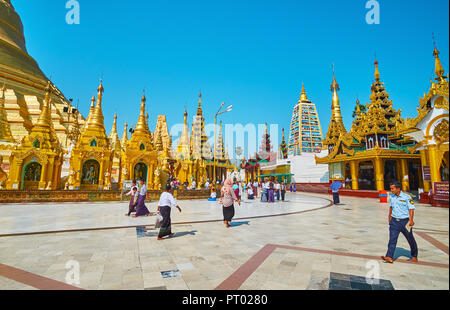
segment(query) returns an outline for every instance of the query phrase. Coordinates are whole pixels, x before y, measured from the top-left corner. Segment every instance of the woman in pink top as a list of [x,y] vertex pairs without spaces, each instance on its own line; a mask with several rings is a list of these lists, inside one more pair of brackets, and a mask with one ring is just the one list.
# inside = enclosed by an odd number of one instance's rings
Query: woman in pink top
[[240,200],[237,198],[235,193],[233,189],[233,182],[231,178],[228,178],[224,183],[224,185],[221,190],[221,203],[223,206],[224,223],[227,227],[231,226],[229,222],[231,222],[235,214],[234,203],[234,201],[237,201],[240,206]]

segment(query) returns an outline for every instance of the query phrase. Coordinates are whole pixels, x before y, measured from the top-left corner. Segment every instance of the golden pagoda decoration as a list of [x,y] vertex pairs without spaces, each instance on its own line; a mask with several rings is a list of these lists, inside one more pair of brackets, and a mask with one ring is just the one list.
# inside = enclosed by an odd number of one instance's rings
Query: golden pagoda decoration
[[338,95],[338,92],[340,89],[339,85],[336,80],[335,75],[334,64],[333,67],[333,78],[331,86],[331,91],[333,92],[332,101],[332,107],[331,105],[332,114],[327,134],[323,144],[328,146],[328,149],[331,154],[341,135],[347,134],[343,121],[340,107],[340,103]]
[[110,189],[111,185],[111,171],[114,153],[111,149],[104,125],[104,119],[102,109],[102,99],[104,90],[102,82],[98,88],[97,103],[94,109],[92,109],[88,117],[89,120],[82,131],[79,139],[71,151],[69,179],[69,189],[98,190]]
[[211,152],[211,145],[207,142],[208,138],[205,132],[205,120],[203,116],[201,97],[203,96],[200,92],[199,97],[199,105],[197,111],[197,113],[194,118],[192,125],[192,130],[190,139],[191,139],[190,143],[191,147],[191,153],[194,160],[211,160],[213,156]]
[[339,180],[344,181],[347,187],[356,190],[360,189],[367,190],[383,190],[388,189],[391,181],[401,181],[403,190],[418,189],[422,181],[420,177],[420,156],[413,148],[416,143],[407,137],[400,135],[399,130],[405,121],[401,118],[401,110],[393,110],[393,105],[381,79],[377,60],[375,60],[375,81],[372,83],[370,101],[367,105],[367,112],[363,113],[359,107],[359,99],[357,103],[357,114],[353,122],[351,130],[347,132],[343,124],[338,95],[339,86],[336,81],[334,73],[331,89],[333,93],[332,102],[332,116],[328,132],[324,144],[328,146],[329,154],[325,157],[316,157],[316,164],[329,164],[330,181]]
[[[192,124],[191,135],[189,138],[189,127],[187,123],[188,114],[185,108],[184,117],[184,123],[182,133],[179,140],[174,158],[176,162],[174,165],[174,173],[177,179],[183,184],[188,183],[190,187],[195,180],[198,188],[208,181],[213,183],[214,169],[216,169],[216,180],[223,180],[227,177],[227,172],[236,168],[229,160],[227,152],[225,151],[221,126],[218,135],[218,145],[215,155],[212,150],[205,132],[201,98],[202,95],[200,93],[198,108]],[[216,156],[216,162],[214,159],[213,154]]]
[[9,160],[11,164],[7,189],[31,189],[50,190],[59,188],[60,177],[63,160],[63,151],[54,129],[51,114],[51,83],[48,82],[42,111],[37,121],[33,126],[29,135],[23,138],[20,144],[12,153]]
[[[449,180],[449,110],[449,86],[448,75],[444,75],[444,71],[439,56],[439,52],[434,42],[433,55],[435,59],[435,81],[431,80],[429,92],[419,99],[419,105],[417,108],[418,115],[414,118],[408,118],[399,127],[399,132],[413,140],[417,143],[411,151],[419,151],[421,160],[422,168],[427,177],[423,181],[423,187],[425,194],[434,189],[434,184],[440,182],[448,182]],[[448,200],[446,205],[448,206]]]
[[111,172],[111,185],[115,187],[118,186],[121,182],[122,152],[121,142],[118,135],[117,130],[117,114],[115,114],[112,128],[109,137],[108,136],[110,149],[113,154],[113,160]]
[[158,152],[155,147],[151,134],[148,127],[145,110],[147,100],[144,93],[141,100],[141,106],[138,121],[129,141],[126,137],[126,125],[122,141],[122,174],[121,178],[123,187],[123,182],[127,180],[136,180],[141,179],[145,180],[149,189],[153,189],[160,186],[157,185],[159,175],[156,172],[158,168]]
[[[39,67],[38,63],[28,54],[22,21],[9,0],[0,0],[0,83],[4,85],[4,111],[10,126],[11,133],[17,144],[32,131],[31,129],[39,117],[46,93],[46,86],[49,80]],[[75,118],[63,110],[71,104],[58,88],[52,85],[50,113],[57,137],[62,147],[66,149],[64,144],[67,132],[71,130],[75,124]],[[11,151],[8,147],[9,154],[5,156],[6,152],[1,152],[4,156],[4,160],[7,164]],[[84,117],[77,113],[78,123],[84,124]],[[0,150],[8,149],[0,144]]]
[[189,178],[190,172],[192,168],[191,159],[190,143],[189,136],[189,126],[187,120],[188,114],[185,108],[184,117],[184,123],[182,132],[176,151],[176,158],[177,162],[175,166],[175,172],[179,181],[183,183],[189,182]]

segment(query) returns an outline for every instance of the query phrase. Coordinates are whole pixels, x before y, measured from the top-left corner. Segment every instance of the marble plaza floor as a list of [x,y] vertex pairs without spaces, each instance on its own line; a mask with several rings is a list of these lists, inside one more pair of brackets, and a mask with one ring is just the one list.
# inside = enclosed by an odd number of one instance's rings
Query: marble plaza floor
[[[221,208],[217,203],[204,201],[179,201],[183,213],[173,209],[172,216],[174,237],[163,241],[156,240],[157,231],[153,227],[155,216],[133,219],[124,216],[128,209],[127,203],[29,204],[0,205],[0,289],[60,289],[193,290],[232,289],[262,290],[349,289],[449,289],[449,209],[416,205],[415,236],[419,249],[419,264],[409,263],[409,247],[404,237],[400,235],[394,264],[383,263],[378,257],[386,253],[388,238],[388,207],[374,199],[341,197],[341,206],[331,206],[328,194],[287,193],[287,202],[271,204],[246,201],[236,208],[235,220],[230,228],[226,228],[221,221]],[[67,263],[75,261],[79,266],[79,283],[66,283],[73,271]],[[153,213],[156,208],[156,203],[146,204]],[[375,278],[375,283],[368,282],[366,277]]]

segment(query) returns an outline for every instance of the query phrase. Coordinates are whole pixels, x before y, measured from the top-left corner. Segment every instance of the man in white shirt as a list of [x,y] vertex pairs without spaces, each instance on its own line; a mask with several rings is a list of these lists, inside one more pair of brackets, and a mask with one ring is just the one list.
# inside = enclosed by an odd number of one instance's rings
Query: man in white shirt
[[174,235],[171,231],[171,219],[170,215],[172,207],[176,207],[181,213],[181,209],[178,205],[177,201],[173,196],[171,192],[172,188],[169,183],[166,187],[166,191],[161,194],[159,203],[158,204],[157,212],[159,212],[163,218],[162,223],[161,221],[161,226],[157,240],[164,240],[163,237],[167,236],[171,237]]
[[257,199],[258,195],[258,190],[257,192],[258,188],[258,184],[259,185],[257,181],[255,180],[253,183],[253,189],[254,195]]

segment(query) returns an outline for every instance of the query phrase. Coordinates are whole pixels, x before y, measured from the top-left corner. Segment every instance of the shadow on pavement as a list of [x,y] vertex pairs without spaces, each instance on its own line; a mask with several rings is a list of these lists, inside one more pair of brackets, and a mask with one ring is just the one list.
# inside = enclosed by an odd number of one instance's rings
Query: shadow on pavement
[[396,248],[395,250],[393,259],[395,260],[403,256],[409,259],[411,258],[411,254],[410,251],[403,248]]
[[230,225],[231,227],[235,227],[243,225],[250,225],[249,222],[250,221],[244,221],[242,222],[231,222]]

